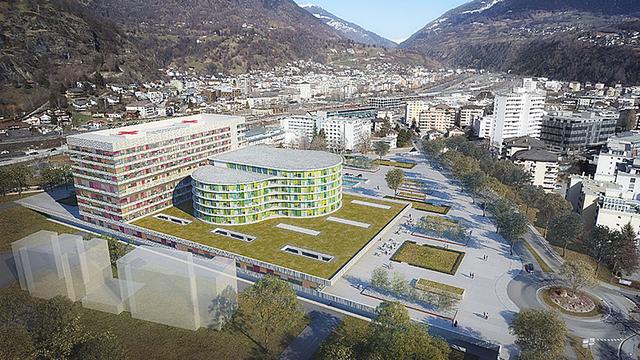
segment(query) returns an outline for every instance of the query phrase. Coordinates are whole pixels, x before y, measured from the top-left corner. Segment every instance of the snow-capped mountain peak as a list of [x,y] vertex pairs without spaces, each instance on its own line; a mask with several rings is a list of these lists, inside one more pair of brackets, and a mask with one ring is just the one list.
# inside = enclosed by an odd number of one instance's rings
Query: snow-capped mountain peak
[[363,28],[358,25],[342,19],[337,16],[314,4],[309,3],[309,4],[298,5],[309,12],[314,16],[326,24],[334,29],[343,36],[348,39],[361,43],[389,48],[396,47],[396,43],[380,36]]

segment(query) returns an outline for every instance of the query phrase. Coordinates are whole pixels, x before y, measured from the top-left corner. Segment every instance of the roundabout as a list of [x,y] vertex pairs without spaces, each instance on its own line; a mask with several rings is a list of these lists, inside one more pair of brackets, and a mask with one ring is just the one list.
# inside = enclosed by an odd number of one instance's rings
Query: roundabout
[[574,290],[560,286],[546,286],[538,289],[537,294],[540,302],[550,308],[557,310],[564,315],[566,315],[583,318],[592,318],[601,317],[607,310],[606,302],[586,292],[578,290]]

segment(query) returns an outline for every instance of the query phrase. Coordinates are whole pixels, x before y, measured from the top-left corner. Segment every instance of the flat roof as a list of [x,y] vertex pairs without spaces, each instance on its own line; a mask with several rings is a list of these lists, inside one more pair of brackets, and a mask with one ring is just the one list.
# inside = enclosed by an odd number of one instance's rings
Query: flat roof
[[298,150],[277,148],[259,145],[257,146],[250,146],[213,157],[214,164],[216,161],[256,166],[273,169],[296,171],[304,171],[313,170],[331,167],[339,164],[343,161],[341,156],[327,152],[310,150]]
[[192,132],[200,128],[209,128],[228,125],[234,123],[245,123],[244,117],[227,115],[211,114],[198,114],[194,115],[171,118],[134,125],[116,128],[95,131],[68,136],[67,140],[70,145],[88,146],[106,150],[115,150],[160,140],[174,136],[177,131]]
[[218,184],[225,185],[242,184],[269,179],[274,176],[265,174],[226,168],[227,167],[206,165],[195,170],[191,176],[196,181],[208,184]]

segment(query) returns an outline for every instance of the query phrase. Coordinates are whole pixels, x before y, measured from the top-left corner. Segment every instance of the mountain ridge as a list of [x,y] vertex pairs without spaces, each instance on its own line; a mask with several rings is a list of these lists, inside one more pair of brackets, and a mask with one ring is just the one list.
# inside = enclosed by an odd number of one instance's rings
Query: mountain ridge
[[314,4],[303,4],[299,6],[306,10],[329,26],[335,29],[349,39],[364,44],[378,46],[388,48],[394,48],[398,46],[398,44],[371,31],[365,29],[359,25],[341,18],[321,7]]
[[562,80],[597,81],[612,83],[621,82],[640,82],[640,40],[636,37],[640,28],[640,2],[632,0],[475,0],[450,10],[424,27],[400,44],[401,48],[417,50],[434,59],[453,66],[482,68],[499,71],[510,71],[524,75],[553,77]]

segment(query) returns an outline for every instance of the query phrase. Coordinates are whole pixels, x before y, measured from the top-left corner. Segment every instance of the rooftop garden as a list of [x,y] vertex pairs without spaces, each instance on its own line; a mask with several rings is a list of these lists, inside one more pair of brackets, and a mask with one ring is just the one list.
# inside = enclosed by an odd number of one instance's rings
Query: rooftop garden
[[[255,259],[327,279],[332,276],[357,253],[404,208],[404,204],[344,194],[342,207],[338,211],[326,216],[305,219],[281,218],[269,219],[258,223],[246,225],[213,225],[198,220],[191,215],[193,210],[190,201],[162,211],[160,213],[192,221],[187,225],[182,225],[155,218],[151,215],[134,222],[135,225]],[[280,250],[287,245],[333,256],[331,261],[325,262]],[[248,242],[226,236],[210,233],[217,228],[222,228],[255,237],[254,241]],[[314,236],[276,227],[280,223],[317,231],[319,235]],[[370,224],[369,229],[326,220],[330,216]],[[352,204],[352,199],[391,206],[390,209],[385,209],[362,205]]]

